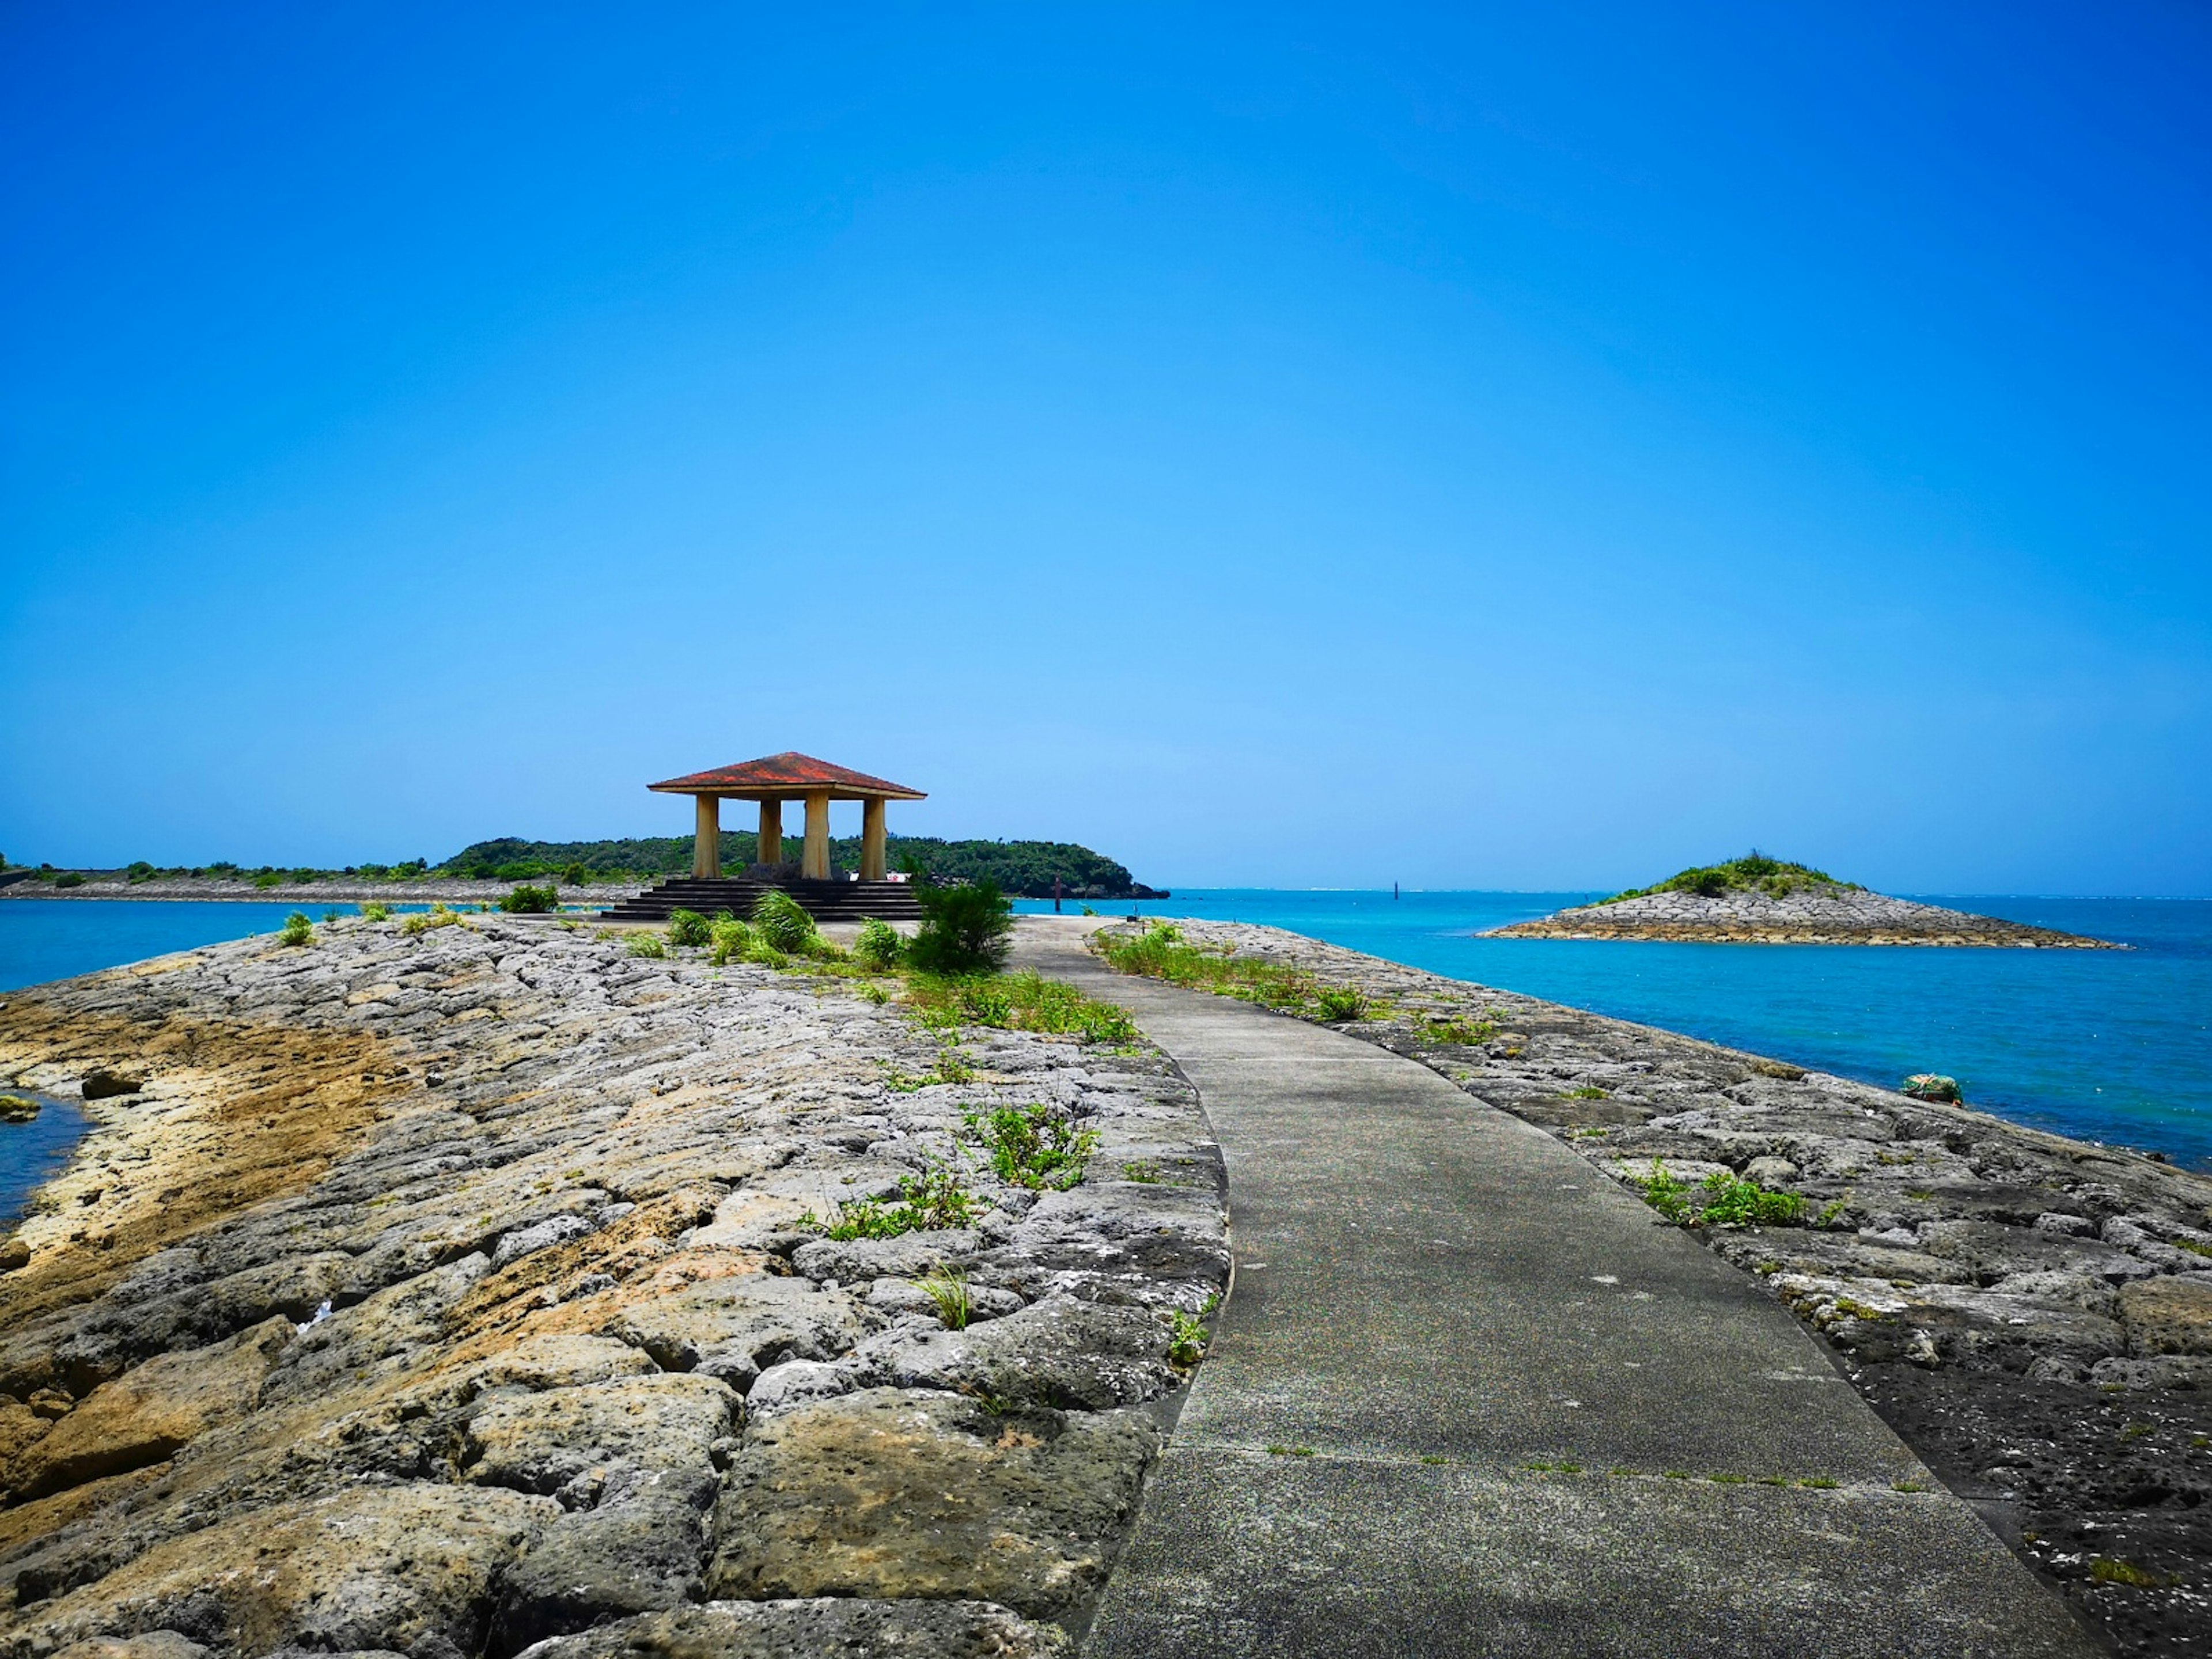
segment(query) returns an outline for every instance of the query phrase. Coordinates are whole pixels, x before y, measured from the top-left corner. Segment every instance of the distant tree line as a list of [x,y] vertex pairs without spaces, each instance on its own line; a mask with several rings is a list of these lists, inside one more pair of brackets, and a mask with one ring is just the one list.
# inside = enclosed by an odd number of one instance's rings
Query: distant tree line
[[[478,842],[434,866],[424,859],[337,868],[249,866],[222,860],[202,866],[157,866],[143,860],[118,871],[61,871],[48,864],[27,871],[0,862],[6,881],[29,879],[65,887],[80,886],[88,877],[125,879],[133,884],[164,879],[194,878],[246,882],[264,889],[337,879],[392,882],[445,878],[531,882],[548,878],[571,884],[648,881],[690,871],[693,838],[677,836],[557,842],[503,837]],[[1037,841],[963,840],[891,836],[887,838],[887,856],[893,869],[913,869],[938,883],[994,882],[1008,896],[1051,897],[1055,877],[1072,899],[1153,896],[1153,890],[1133,881],[1124,866],[1081,845]],[[720,837],[723,869],[740,872],[755,860],[758,838],[753,830],[725,830]],[[861,843],[858,836],[832,838],[832,867],[846,873],[858,870]],[[801,848],[799,836],[786,835],[782,852],[795,863]]]
[[[1007,894],[1034,897],[1051,897],[1055,877],[1069,897],[1129,898],[1150,893],[1119,863],[1079,844],[1034,841],[946,840],[936,837],[890,836],[885,852],[893,868],[912,868],[940,883],[994,881]],[[472,843],[430,872],[465,878],[527,881],[548,876],[574,882],[636,880],[688,873],[692,865],[693,839],[688,836],[556,842],[502,837]],[[723,869],[739,872],[757,860],[757,836],[751,830],[724,830],[720,840]],[[859,869],[861,843],[859,836],[832,838],[830,847],[832,867],[847,873]],[[797,860],[800,837],[787,833],[782,849],[787,860]]]

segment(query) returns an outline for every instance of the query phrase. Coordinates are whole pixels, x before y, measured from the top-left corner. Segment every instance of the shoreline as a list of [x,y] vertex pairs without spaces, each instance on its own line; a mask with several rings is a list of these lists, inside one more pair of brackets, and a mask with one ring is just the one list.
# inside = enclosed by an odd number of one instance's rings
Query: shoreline
[[[289,884],[267,889],[228,882],[150,881],[135,885],[118,882],[88,882],[76,887],[57,890],[51,883],[16,882],[0,888],[0,900],[30,899],[214,902],[311,903],[384,902],[398,905],[438,902],[495,902],[523,883],[454,880],[411,883],[340,882]],[[653,883],[556,888],[562,905],[610,906],[647,890]]]
[[[1682,1184],[1693,1210],[1709,1176],[1803,1196],[1802,1225],[1700,1225],[1701,1242],[1766,1288],[1818,1335],[1841,1373],[1956,1493],[1972,1502],[2019,1555],[2127,1655],[2191,1652],[2212,1567],[2212,1180],[2145,1157],[2032,1129],[1967,1107],[1941,1105],[1663,1030],[1416,969],[1273,927],[1192,920],[1175,923],[1186,942],[1223,960],[1257,963],[1256,1000],[1422,1062],[1471,1096],[1545,1130],[1639,1196],[1655,1172]],[[1328,1018],[1317,994],[1330,988],[1366,1000],[1358,1018]],[[1103,939],[1141,937],[1124,921],[1101,930]]]

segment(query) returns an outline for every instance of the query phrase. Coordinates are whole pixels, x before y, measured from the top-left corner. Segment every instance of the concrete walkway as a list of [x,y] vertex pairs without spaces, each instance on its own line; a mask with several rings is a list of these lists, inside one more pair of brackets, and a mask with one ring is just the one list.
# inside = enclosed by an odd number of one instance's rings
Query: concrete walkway
[[1347,1036],[1226,1000],[1109,974],[1083,950],[1079,924],[1024,918],[1019,960],[1123,1005],[1197,1085],[1227,1159],[1237,1275],[1208,1355],[1084,1650],[1091,1659],[1621,1655],[1866,1656],[2088,1656],[2100,1650],[1965,1504],[1941,1489],[1782,1307],[1542,1131],[1474,1101],[1425,1067]]

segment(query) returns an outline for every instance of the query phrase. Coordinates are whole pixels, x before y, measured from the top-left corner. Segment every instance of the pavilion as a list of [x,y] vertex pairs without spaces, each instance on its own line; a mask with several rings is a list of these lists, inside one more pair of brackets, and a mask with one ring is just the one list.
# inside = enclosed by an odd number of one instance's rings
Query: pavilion
[[693,795],[696,804],[695,880],[720,878],[720,808],[723,799],[755,800],[760,804],[757,860],[765,865],[781,864],[781,809],[784,800],[795,798],[805,802],[805,826],[800,874],[805,880],[824,881],[830,879],[829,805],[832,800],[860,800],[863,805],[862,848],[859,875],[862,883],[886,880],[885,803],[890,800],[921,800],[925,793],[793,751],[787,752],[650,784],[653,792]]

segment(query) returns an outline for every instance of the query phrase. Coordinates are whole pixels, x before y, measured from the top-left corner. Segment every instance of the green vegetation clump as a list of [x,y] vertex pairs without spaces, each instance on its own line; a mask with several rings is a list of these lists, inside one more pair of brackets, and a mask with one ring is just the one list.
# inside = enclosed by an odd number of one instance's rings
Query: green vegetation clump
[[648,933],[637,933],[630,935],[625,943],[625,954],[631,958],[658,959],[665,958],[666,951],[663,940],[659,935]]
[[1685,1227],[1802,1224],[1806,1203],[1800,1194],[1771,1190],[1724,1170],[1715,1170],[1696,1187],[1668,1173],[1661,1159],[1654,1158],[1650,1174],[1637,1181],[1646,1202],[1670,1221]]
[[2121,1559],[2099,1556],[2092,1559],[2090,1564],[2090,1577],[2094,1583],[2141,1589],[2162,1588],[2166,1582],[2161,1577],[2135,1564]]
[[314,936],[310,919],[302,912],[295,910],[288,915],[278,934],[278,942],[284,946],[304,946],[313,943]]
[[1337,1023],[1360,1020],[1368,1012],[1369,1000],[1363,993],[1353,988],[1334,987],[1322,989],[1316,997],[1316,1009],[1318,1018],[1326,1022]]
[[1242,1000],[1304,1017],[1328,1019],[1322,1000],[1328,994],[1304,971],[1263,958],[1240,957],[1228,951],[1204,949],[1185,942],[1179,929],[1169,923],[1156,923],[1143,933],[1133,935],[1094,934],[1094,946],[1116,971],[1152,977]]
[[1170,1310],[1166,1316],[1170,1328],[1169,1360],[1171,1365],[1186,1370],[1194,1366],[1203,1358],[1210,1334],[1198,1318],[1181,1310]]
[[871,1198],[841,1203],[827,1221],[809,1211],[799,1218],[799,1225],[820,1230],[825,1237],[836,1241],[891,1238],[913,1231],[964,1227],[984,1206],[961,1182],[955,1171],[939,1165],[920,1176],[900,1178],[901,1200],[890,1204]]
[[433,904],[429,912],[410,914],[402,921],[401,928],[404,934],[411,937],[419,937],[429,930],[457,925],[460,922],[459,915],[441,902]]
[[905,958],[922,972],[947,975],[970,975],[1002,970],[1011,949],[1012,926],[1011,902],[994,883],[988,880],[951,886],[917,885],[915,895],[923,919],[914,939],[904,947]]
[[671,913],[667,932],[668,943],[683,947],[703,947],[711,941],[711,925],[704,915],[686,908],[678,908]]
[[73,888],[84,884],[84,877],[75,872],[64,872],[54,878],[53,884],[58,888]]
[[500,902],[500,910],[511,914],[545,914],[555,910],[558,905],[558,891],[553,885],[539,886],[524,884],[514,887]]
[[896,930],[880,918],[869,918],[860,928],[852,952],[855,960],[864,967],[874,971],[886,971],[896,965],[903,948],[903,942]]
[[380,922],[390,919],[392,913],[392,908],[389,904],[378,901],[368,901],[362,906],[361,914],[364,920],[372,922]]
[[771,950],[787,955],[803,954],[819,943],[819,933],[811,916],[787,894],[775,889],[763,893],[754,906],[751,920],[753,929]]
[[1067,1190],[1079,1184],[1100,1138],[1095,1131],[1077,1128],[1066,1115],[1047,1104],[971,1110],[963,1116],[969,1129],[987,1153],[996,1173],[1009,1184],[1035,1190]]
[[1026,971],[1012,975],[945,976],[916,975],[909,978],[903,1002],[909,1017],[927,1030],[950,1031],[965,1025],[1076,1036],[1084,1042],[1134,1042],[1139,1036],[1125,1010],[1088,996],[1071,987]]
[[955,1330],[965,1329],[973,1316],[971,1297],[965,1274],[940,1266],[919,1281],[920,1287],[929,1298],[945,1328]]
[[1711,866],[1692,866],[1650,887],[1620,892],[1598,902],[1607,903],[1668,891],[1683,891],[1709,897],[1721,897],[1731,891],[1759,891],[1780,899],[1801,890],[1835,892],[1863,890],[1858,884],[1841,882],[1823,872],[1803,865],[1770,858],[1754,850],[1742,857]]
[[711,963],[717,968],[725,966],[733,960],[747,958],[754,946],[753,931],[746,922],[737,920],[726,911],[719,914],[709,926],[708,941],[712,948]]

